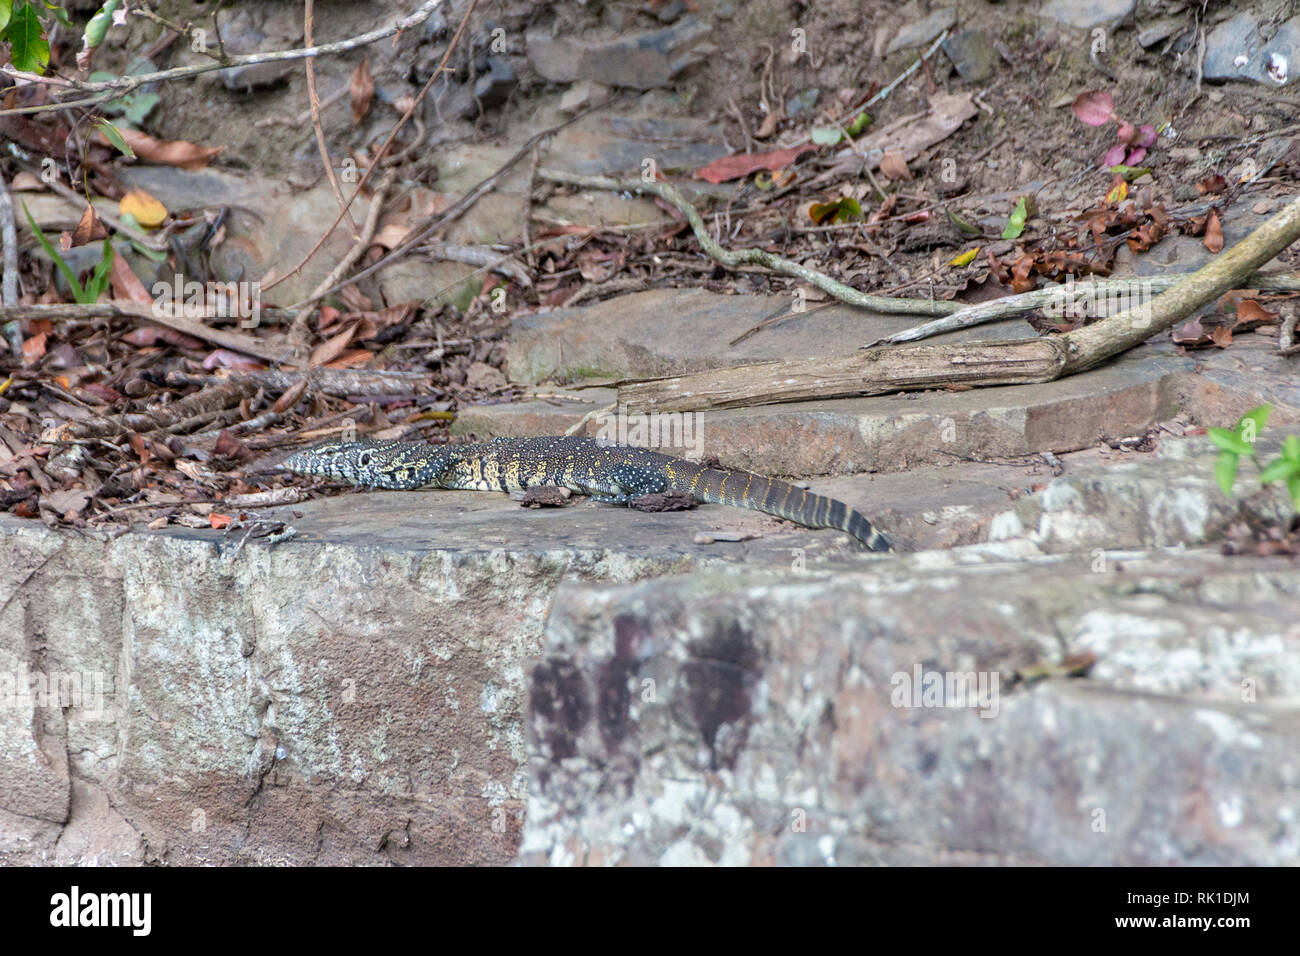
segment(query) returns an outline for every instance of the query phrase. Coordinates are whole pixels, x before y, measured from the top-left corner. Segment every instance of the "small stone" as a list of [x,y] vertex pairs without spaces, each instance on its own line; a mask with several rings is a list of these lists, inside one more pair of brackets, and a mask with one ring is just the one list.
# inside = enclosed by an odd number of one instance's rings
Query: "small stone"
[[687,9],[686,4],[680,0],[670,0],[670,2],[665,4],[660,9],[656,15],[658,20],[663,23],[668,24],[675,22]]
[[574,83],[562,96],[558,106],[560,113],[573,114],[592,104],[605,98],[609,95],[609,89],[601,85],[585,81]]
[[960,76],[970,82],[982,82],[992,76],[997,60],[997,54],[987,34],[982,30],[964,30],[944,40],[942,47]]
[[518,84],[517,80],[508,62],[498,57],[487,57],[487,72],[478,78],[475,84],[473,100],[462,109],[461,116],[466,119],[474,119],[481,109],[485,111],[496,107],[505,101]]
[[1040,10],[1040,16],[1075,28],[1086,29],[1117,23],[1132,13],[1136,4],[1136,0],[1058,0],[1052,0]]
[[1251,208],[1252,212],[1257,215],[1264,215],[1269,213],[1274,209],[1274,204],[1268,200],[1262,200],[1255,203]]
[[507,384],[506,378],[499,369],[481,362],[474,362],[468,367],[465,383],[468,388],[488,390],[502,388]]
[[785,109],[787,117],[793,117],[806,110],[812,110],[816,105],[820,96],[820,88],[809,88],[794,96],[787,103]]
[[932,13],[927,17],[903,27],[886,48],[886,56],[910,47],[928,43],[938,37],[942,32],[955,26],[957,19],[957,11],[955,7],[946,7]]

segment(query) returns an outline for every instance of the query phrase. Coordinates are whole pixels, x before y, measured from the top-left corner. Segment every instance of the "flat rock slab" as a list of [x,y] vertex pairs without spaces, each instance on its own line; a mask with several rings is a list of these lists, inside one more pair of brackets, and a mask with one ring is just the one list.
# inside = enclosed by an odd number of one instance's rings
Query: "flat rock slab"
[[[923,317],[886,315],[840,305],[809,303],[805,313],[791,315],[734,344],[729,344],[769,317],[788,311],[792,302],[788,298],[722,295],[698,289],[660,289],[620,296],[589,307],[575,307],[519,317],[513,321],[506,342],[507,372],[513,381],[535,383],[545,380],[561,382],[675,375],[766,360],[822,357],[845,354],[866,343],[922,323]],[[1009,323],[998,328],[999,336],[1010,338],[1030,337],[1034,332],[1026,323]],[[953,333],[941,341],[976,341],[988,338],[988,329],[975,328]]]
[[[1098,574],[1087,560],[964,565],[961,553],[930,553],[861,573],[738,577],[701,574],[620,586],[562,586],[544,634],[545,656],[529,673],[530,774],[521,861],[527,864],[886,864],[995,863],[1094,865],[1293,865],[1300,860],[1300,761],[1293,742],[1300,729],[1300,581],[1290,560],[1240,562],[1198,553],[1163,559],[1137,555]],[[1015,682],[1076,654],[1097,659],[1087,678]]]

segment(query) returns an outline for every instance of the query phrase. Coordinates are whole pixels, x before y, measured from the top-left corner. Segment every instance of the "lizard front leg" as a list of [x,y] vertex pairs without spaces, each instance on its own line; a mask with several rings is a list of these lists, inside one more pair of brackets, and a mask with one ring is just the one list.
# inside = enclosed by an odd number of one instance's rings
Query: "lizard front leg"
[[607,480],[600,485],[583,489],[593,500],[613,504],[626,504],[630,506],[632,499],[643,495],[662,493],[667,490],[668,482],[664,475],[651,468],[638,465],[622,464],[614,466],[609,472]]

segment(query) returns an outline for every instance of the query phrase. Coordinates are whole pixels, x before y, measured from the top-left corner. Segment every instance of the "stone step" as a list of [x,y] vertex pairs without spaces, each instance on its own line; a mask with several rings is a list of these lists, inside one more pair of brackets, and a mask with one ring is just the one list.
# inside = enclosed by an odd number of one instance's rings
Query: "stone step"
[[452,432],[482,437],[562,434],[592,412],[606,410],[585,423],[579,433],[652,446],[689,457],[716,456],[725,465],[766,474],[806,476],[905,471],[920,466],[1066,452],[1093,447],[1103,440],[1142,434],[1179,414],[1198,425],[1232,425],[1245,410],[1265,402],[1272,404],[1274,424],[1300,421],[1300,384],[1290,360],[1277,356],[1274,342],[1259,335],[1243,335],[1228,349],[1183,353],[1166,340],[1146,344],[1095,370],[1044,384],[912,393],[621,418],[610,407],[617,397],[612,389],[567,390],[542,385],[546,398],[509,405],[471,406],[460,411]]

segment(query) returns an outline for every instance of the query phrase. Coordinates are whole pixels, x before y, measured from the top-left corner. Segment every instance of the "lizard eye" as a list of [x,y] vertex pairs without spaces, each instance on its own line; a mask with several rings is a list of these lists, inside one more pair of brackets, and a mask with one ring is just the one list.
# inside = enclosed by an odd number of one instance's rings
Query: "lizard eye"
[[371,453],[367,451],[361,454],[358,459],[359,463],[362,467],[368,467],[371,462]]

